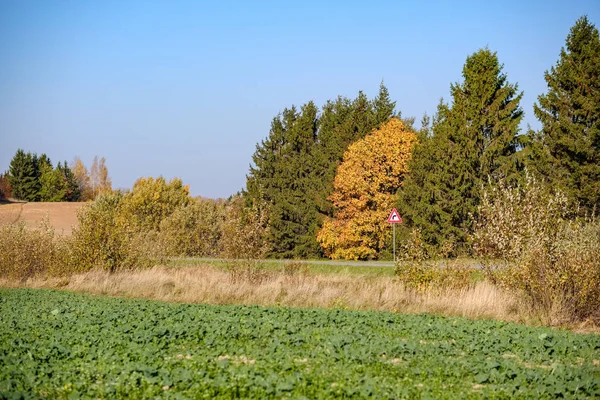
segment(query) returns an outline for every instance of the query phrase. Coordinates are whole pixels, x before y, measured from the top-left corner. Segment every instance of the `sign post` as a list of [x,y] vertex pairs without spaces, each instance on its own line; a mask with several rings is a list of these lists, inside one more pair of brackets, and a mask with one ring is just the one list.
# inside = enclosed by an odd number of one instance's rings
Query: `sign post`
[[396,248],[395,231],[395,227],[397,223],[402,223],[402,220],[397,211],[394,207],[387,220],[388,223],[392,224],[393,228],[393,259],[395,264],[396,258]]

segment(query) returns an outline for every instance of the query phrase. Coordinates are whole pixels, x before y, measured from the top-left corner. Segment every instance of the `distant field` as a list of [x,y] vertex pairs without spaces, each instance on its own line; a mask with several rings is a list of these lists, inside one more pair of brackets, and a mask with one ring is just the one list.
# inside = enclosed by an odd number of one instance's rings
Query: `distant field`
[[29,227],[35,228],[47,216],[51,225],[57,234],[71,235],[72,227],[77,225],[77,210],[82,207],[85,203],[60,202],[44,202],[10,203],[0,203],[0,225],[13,223],[18,221],[22,221]]
[[428,315],[408,315],[380,312],[245,306],[193,305],[99,297],[54,291],[23,289],[0,289],[0,398],[258,398],[381,398],[600,398],[600,337],[494,321],[477,321]]

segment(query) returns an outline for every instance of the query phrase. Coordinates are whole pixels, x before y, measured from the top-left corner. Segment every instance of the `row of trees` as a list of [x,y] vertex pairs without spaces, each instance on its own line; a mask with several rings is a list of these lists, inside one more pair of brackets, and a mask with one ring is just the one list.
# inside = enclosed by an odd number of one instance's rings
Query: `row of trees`
[[585,17],[581,17],[572,28],[556,65],[544,74],[549,91],[539,97],[533,111],[543,126],[540,131],[529,130],[523,135],[519,135],[519,125],[524,114],[519,104],[522,96],[516,84],[509,83],[495,54],[486,49],[477,52],[468,58],[463,69],[463,83],[451,85],[452,105],[440,103],[431,128],[415,150],[406,182],[399,194],[398,207],[406,218],[408,227],[420,228],[424,240],[436,248],[446,248],[453,253],[468,244],[481,200],[481,189],[488,180],[495,183],[504,178],[510,184],[522,183],[527,171],[537,176],[553,188],[565,193],[572,207],[579,209],[579,215],[594,213],[600,202],[600,39],[598,31]]
[[70,167],[66,162],[58,162],[55,167],[46,154],[39,155],[29,152],[25,153],[23,149],[18,149],[11,161],[7,172],[0,176],[0,197],[7,198],[11,197],[19,200],[53,202],[70,201],[85,201],[94,199],[100,192],[113,190],[104,158],[98,159],[97,155],[94,159],[90,174],[80,158],[76,158]]
[[286,109],[272,121],[269,137],[257,146],[244,194],[247,204],[266,208],[268,215],[270,255],[276,257],[315,257],[325,255],[338,258],[375,258],[381,256],[392,242],[376,219],[385,220],[385,215],[395,203],[406,222],[402,228],[415,231],[433,251],[451,254],[470,250],[470,240],[481,199],[482,187],[489,181],[506,180],[510,185],[522,183],[527,171],[567,195],[571,205],[582,214],[594,213],[600,201],[600,38],[597,29],[584,16],[572,27],[558,61],[545,75],[549,91],[539,97],[533,111],[542,124],[542,129],[521,134],[519,127],[523,117],[522,96],[517,84],[509,81],[495,52],[487,48],[479,50],[468,57],[463,68],[463,81],[450,85],[451,103],[441,101],[433,118],[425,116],[420,130],[416,133],[411,120],[399,121],[400,116],[383,83],[377,97],[370,102],[361,92],[355,100],[339,97],[319,110],[311,101],[299,109]]
[[[382,83],[376,99],[370,100],[360,91],[355,99],[339,97],[326,103],[321,112],[312,101],[298,109],[294,106],[285,110],[273,119],[269,136],[257,146],[250,171],[244,196],[249,206],[266,208],[268,214],[270,255],[291,258],[319,257],[323,253],[316,237],[325,218],[333,216],[334,206],[328,198],[332,192],[337,168],[348,146],[360,139],[392,117],[401,117],[395,113],[395,103],[390,100],[388,90]],[[407,121],[410,126],[413,121]]]

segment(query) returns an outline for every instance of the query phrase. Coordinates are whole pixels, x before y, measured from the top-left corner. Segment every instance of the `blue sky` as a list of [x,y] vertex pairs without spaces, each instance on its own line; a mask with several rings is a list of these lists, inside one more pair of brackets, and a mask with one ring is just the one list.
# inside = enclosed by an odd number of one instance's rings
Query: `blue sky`
[[360,89],[372,98],[383,79],[403,116],[415,116],[419,121],[424,112],[432,115],[441,96],[448,100],[450,83],[461,80],[461,70],[467,56],[483,46],[497,52],[510,82],[517,82],[524,95],[525,126],[540,127],[531,108],[538,95],[546,91],[543,72],[555,64],[570,28],[579,16],[585,15],[600,28],[600,1],[511,1],[499,2],[421,1],[301,1],[148,1],[0,0],[0,170],[6,170],[17,149],[46,154],[55,162],[80,157],[89,168],[94,155],[104,156],[115,188],[129,188],[141,176],[181,177],[193,194],[208,197],[227,197],[243,188],[255,145],[268,135],[271,119],[286,107],[314,101],[320,106],[338,95],[354,97]]

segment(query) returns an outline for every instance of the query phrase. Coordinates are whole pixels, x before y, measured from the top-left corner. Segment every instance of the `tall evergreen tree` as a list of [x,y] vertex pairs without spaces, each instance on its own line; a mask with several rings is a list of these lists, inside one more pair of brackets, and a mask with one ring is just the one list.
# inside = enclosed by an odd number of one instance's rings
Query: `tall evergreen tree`
[[22,149],[18,149],[9,166],[8,177],[12,190],[13,197],[21,200],[36,201],[39,196],[39,165],[37,156],[30,153],[25,153]]
[[420,228],[426,241],[438,247],[449,241],[459,245],[466,241],[479,200],[479,192],[482,185],[488,178],[495,179],[508,176],[515,173],[516,166],[517,136],[523,113],[519,103],[522,96],[516,84],[509,84],[496,55],[487,48],[478,51],[468,57],[463,69],[463,83],[451,84],[452,106],[440,102],[432,129],[432,138],[422,135],[423,142],[414,151],[409,176],[400,194],[399,206],[409,225]]
[[391,118],[395,116],[399,118],[401,117],[399,112],[396,116],[395,112],[396,102],[391,100],[389,95],[389,91],[382,81],[380,84],[379,92],[373,101],[374,123],[375,126],[373,128],[379,127],[383,123],[387,122]]
[[532,168],[545,177],[552,186],[560,188],[575,202],[581,205],[585,211],[599,210],[600,202],[600,38],[598,29],[584,16],[577,20],[566,39],[566,47],[561,48],[560,57],[555,66],[544,74],[548,87],[548,93],[538,96],[538,103],[534,105],[534,113],[543,125],[539,133],[530,133]]
[[309,102],[298,112],[294,106],[286,110],[272,121],[270,135],[257,148],[247,181],[247,196],[251,202],[258,203],[265,200],[269,205],[269,221],[272,252],[271,256],[290,257],[303,257],[313,255],[315,246],[311,246],[310,223],[314,217],[311,211],[310,186],[310,160],[312,149],[316,140],[318,110],[313,102]]
[[63,163],[58,163],[56,168],[60,173],[64,182],[64,201],[73,202],[80,200],[81,194],[77,180],[74,174],[71,169],[68,165],[66,161]]

